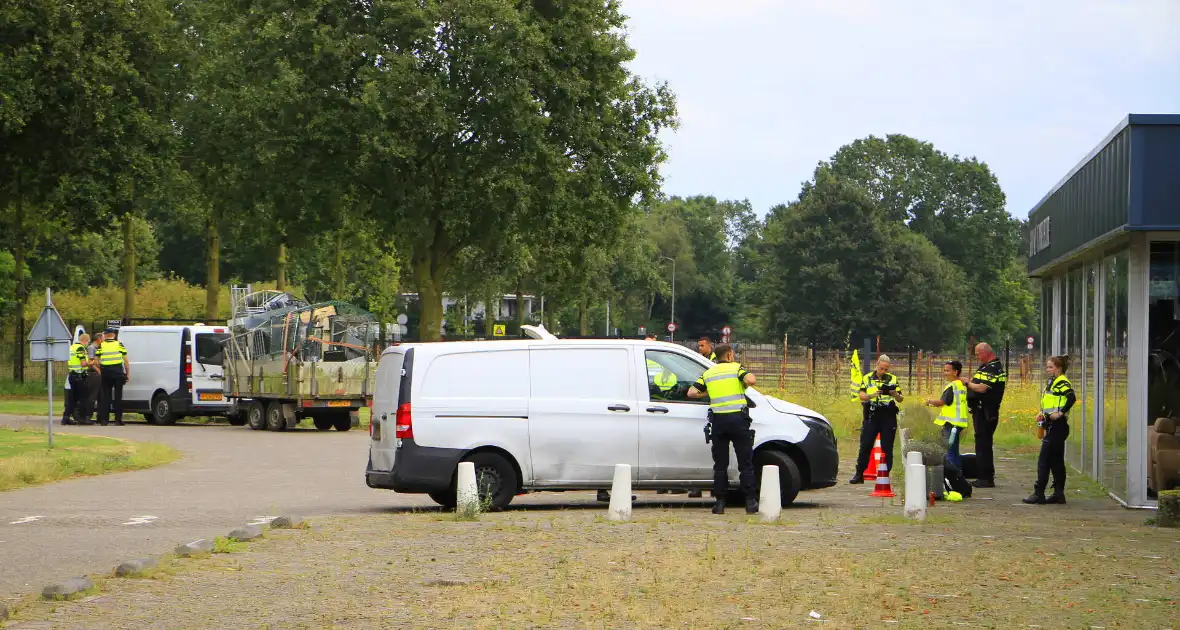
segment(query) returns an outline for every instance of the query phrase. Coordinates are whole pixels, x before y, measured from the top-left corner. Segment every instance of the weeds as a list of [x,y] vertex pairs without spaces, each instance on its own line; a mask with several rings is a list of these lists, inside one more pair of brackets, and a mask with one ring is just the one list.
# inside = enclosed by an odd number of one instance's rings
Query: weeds
[[227,554],[244,552],[247,548],[247,543],[239,541],[223,536],[219,536],[214,539],[213,554]]

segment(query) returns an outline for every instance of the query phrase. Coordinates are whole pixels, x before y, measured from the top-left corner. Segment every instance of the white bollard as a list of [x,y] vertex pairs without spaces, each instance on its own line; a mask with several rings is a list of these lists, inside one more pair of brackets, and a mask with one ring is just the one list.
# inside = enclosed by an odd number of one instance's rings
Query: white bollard
[[608,511],[608,519],[612,521],[630,521],[632,510],[631,466],[627,464],[616,464],[614,474]]
[[911,451],[906,454],[906,459],[905,463],[908,465],[912,464],[915,465],[924,465],[923,457],[921,452]]
[[473,462],[460,462],[458,466],[456,484],[456,513],[473,515],[479,512],[479,499],[474,466]]
[[762,469],[759,506],[759,514],[762,522],[773,522],[779,518],[782,510],[780,485],[779,470],[776,465],[765,465]]
[[905,499],[904,516],[909,519],[923,521],[926,516],[927,499],[926,484],[926,469],[924,465],[907,463],[905,481]]

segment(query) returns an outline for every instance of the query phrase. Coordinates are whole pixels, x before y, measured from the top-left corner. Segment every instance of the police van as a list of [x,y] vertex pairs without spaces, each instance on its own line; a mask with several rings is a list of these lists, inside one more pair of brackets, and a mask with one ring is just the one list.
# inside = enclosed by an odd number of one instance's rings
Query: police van
[[[407,493],[425,493],[444,507],[455,504],[455,476],[458,462],[474,463],[482,497],[498,509],[506,506],[523,492],[610,489],[616,464],[630,464],[635,490],[707,489],[713,487],[712,456],[704,435],[708,401],[687,398],[687,390],[713,363],[684,347],[662,342],[622,340],[560,340],[543,330],[529,327],[534,340],[411,344],[387,348],[379,359],[372,410],[367,485]],[[793,502],[799,491],[834,486],[837,478],[837,444],[831,425],[820,413],[747,389],[755,438],[755,470],[760,475],[762,465],[778,465],[783,505]],[[730,486],[736,490],[738,482],[735,458],[731,457]]]
[[235,412],[235,407],[224,395],[223,349],[222,342],[229,337],[227,327],[198,325],[147,325],[143,326],[125,326],[120,329],[118,338],[127,349],[131,380],[123,388],[123,408],[125,413],[142,413],[149,423],[167,425],[189,416],[227,416],[235,426],[245,423]]

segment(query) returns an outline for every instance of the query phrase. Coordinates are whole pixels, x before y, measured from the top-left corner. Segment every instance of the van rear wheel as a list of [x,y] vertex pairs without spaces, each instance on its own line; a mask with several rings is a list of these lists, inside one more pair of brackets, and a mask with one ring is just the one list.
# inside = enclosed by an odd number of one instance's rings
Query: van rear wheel
[[457,499],[454,491],[443,491],[441,492],[433,492],[429,493],[429,497],[435,502],[444,508],[449,509],[454,509],[456,506]]
[[157,425],[174,425],[177,419],[172,410],[171,402],[168,396],[162,392],[155,394],[152,400],[152,415]]
[[498,511],[508,507],[519,488],[519,481],[513,465],[505,457],[493,452],[478,452],[465,457],[462,461],[474,463],[475,474],[478,493],[481,505],[487,505],[491,510]]

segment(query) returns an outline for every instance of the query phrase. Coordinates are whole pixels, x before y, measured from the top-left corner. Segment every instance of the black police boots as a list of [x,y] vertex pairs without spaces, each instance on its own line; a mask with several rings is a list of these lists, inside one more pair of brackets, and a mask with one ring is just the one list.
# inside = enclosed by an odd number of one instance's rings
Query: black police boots
[[857,474],[848,481],[849,484],[864,484],[864,479],[861,474]]
[[757,499],[747,499],[746,504],[746,514],[757,514],[759,510],[759,503]]
[[1047,500],[1043,493],[1039,492],[1034,492],[1033,494],[1026,498],[1022,500],[1023,503],[1028,504],[1038,505],[1047,503]]
[[725,513],[725,499],[716,499],[714,505],[712,509],[712,513],[718,515]]
[[1060,492],[1055,492],[1045,499],[1045,504],[1066,504],[1066,499],[1064,494]]

